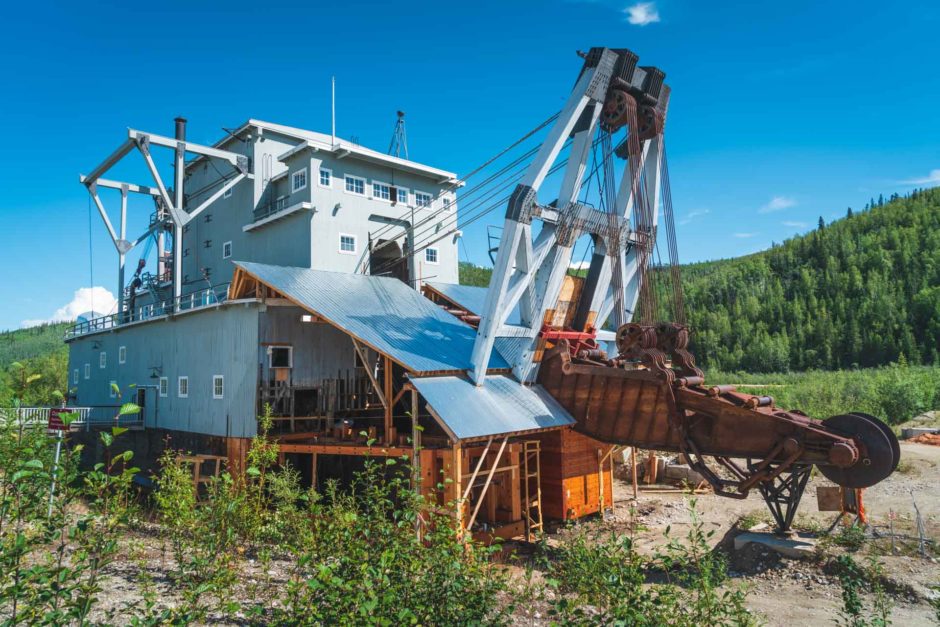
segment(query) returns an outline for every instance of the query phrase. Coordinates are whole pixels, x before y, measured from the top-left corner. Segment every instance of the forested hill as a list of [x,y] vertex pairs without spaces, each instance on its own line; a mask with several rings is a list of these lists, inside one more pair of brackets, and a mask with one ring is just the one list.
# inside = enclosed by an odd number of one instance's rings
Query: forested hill
[[[940,363],[940,188],[877,202],[853,215],[850,210],[844,218],[756,254],[738,258],[686,265],[682,268],[688,318],[692,327],[693,349],[700,363],[714,369],[762,372],[880,365],[904,359],[910,363]],[[486,286],[490,270],[461,263],[461,282]]]
[[694,264],[683,267],[683,279],[695,354],[711,368],[764,371],[882,365],[903,358],[911,363],[940,363],[940,187],[874,203],[870,208],[827,225],[821,222],[816,230],[759,253],[735,259]]
[[68,351],[63,339],[67,323],[53,323],[17,330],[0,332],[0,407],[10,406],[14,397],[18,398],[26,405],[51,403],[57,401],[56,390],[65,393],[67,384]]

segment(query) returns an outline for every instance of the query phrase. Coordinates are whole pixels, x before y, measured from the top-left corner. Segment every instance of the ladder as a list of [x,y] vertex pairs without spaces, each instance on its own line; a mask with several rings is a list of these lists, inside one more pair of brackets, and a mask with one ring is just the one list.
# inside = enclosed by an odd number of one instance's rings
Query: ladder
[[541,499],[540,462],[540,440],[525,440],[523,444],[523,488],[524,494],[523,511],[525,519],[525,540],[530,543],[532,535],[536,531],[540,534],[544,532]]

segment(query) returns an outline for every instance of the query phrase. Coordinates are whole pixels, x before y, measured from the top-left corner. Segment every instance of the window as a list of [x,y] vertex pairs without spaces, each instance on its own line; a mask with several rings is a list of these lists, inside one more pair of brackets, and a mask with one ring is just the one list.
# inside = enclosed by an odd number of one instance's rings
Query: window
[[224,395],[224,379],[223,375],[213,375],[213,399],[222,399]]
[[295,172],[291,176],[291,188],[292,192],[297,192],[306,188],[307,186],[307,170],[305,169]]
[[292,368],[292,346],[272,346],[268,348],[269,364],[269,368]]
[[344,234],[340,234],[339,239],[339,252],[349,254],[354,254],[356,251],[356,238],[354,235]]
[[364,195],[365,183],[365,179],[349,175],[345,175],[345,189],[347,192],[359,195]]
[[168,377],[159,377],[159,395],[162,397],[168,397]]
[[229,259],[232,255],[232,241],[228,241],[223,243],[222,251],[222,255],[223,259]]
[[223,194],[223,198],[228,198],[232,196],[234,186],[225,191]]
[[322,187],[331,187],[332,175],[331,170],[323,168],[320,168],[319,173],[319,185]]
[[438,264],[438,248],[426,248],[425,253],[426,261],[431,264]]
[[178,398],[188,398],[188,376],[180,376],[178,379]]
[[119,357],[118,355],[119,364],[122,364],[126,363],[126,352],[127,354],[126,346],[120,346],[119,349]]
[[84,366],[84,377],[85,381],[90,379],[91,368],[90,363],[86,363]]
[[391,200],[391,189],[389,185],[382,183],[377,182],[373,182],[373,197],[377,199],[389,201]]
[[407,204],[408,200],[408,190],[405,188],[396,188],[396,203]]
[[449,211],[451,207],[451,200],[448,198],[444,198],[443,201],[443,207],[445,211]]
[[415,191],[415,205],[418,207],[431,207],[432,196],[426,193]]
[[308,314],[303,314],[301,317],[301,321],[305,323],[309,323],[313,322],[314,319],[312,315]]
[[117,385],[116,381],[112,380],[111,380],[109,384],[109,393],[111,398],[116,398],[117,396]]
[[106,368],[107,362],[107,355],[105,351],[101,351],[99,355],[99,367],[102,369]]
[[74,368],[73,373],[73,384],[78,384],[79,378],[79,370]]

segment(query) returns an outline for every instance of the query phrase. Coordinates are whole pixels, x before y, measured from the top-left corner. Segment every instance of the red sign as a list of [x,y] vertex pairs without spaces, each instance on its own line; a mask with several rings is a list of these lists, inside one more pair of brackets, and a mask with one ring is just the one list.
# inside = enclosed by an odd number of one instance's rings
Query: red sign
[[52,408],[49,410],[48,425],[48,430],[53,431],[67,431],[68,429],[59,415],[71,413],[68,408]]

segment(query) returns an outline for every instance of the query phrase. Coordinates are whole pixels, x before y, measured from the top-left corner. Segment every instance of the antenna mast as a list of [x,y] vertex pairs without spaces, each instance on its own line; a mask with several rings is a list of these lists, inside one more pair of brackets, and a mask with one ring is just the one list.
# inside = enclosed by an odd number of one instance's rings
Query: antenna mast
[[397,113],[397,119],[388,151],[388,154],[398,157],[409,159],[404,118],[405,113],[399,110]]

